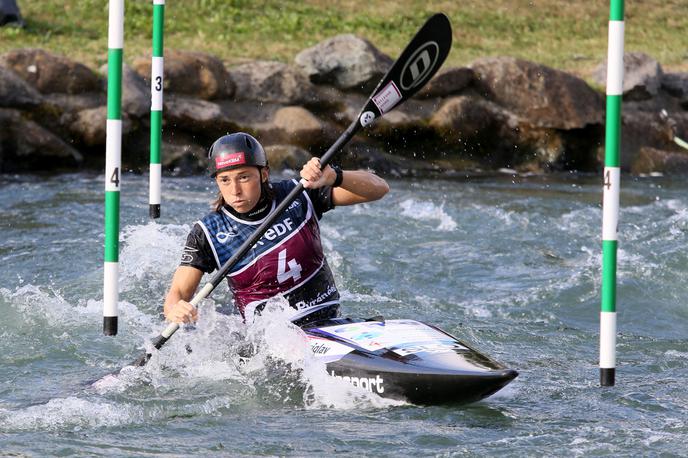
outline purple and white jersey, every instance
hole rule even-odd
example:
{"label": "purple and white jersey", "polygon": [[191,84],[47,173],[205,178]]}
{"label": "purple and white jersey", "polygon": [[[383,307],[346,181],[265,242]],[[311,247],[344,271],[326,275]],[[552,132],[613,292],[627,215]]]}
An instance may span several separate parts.
{"label": "purple and white jersey", "polygon": [[[227,276],[237,306],[242,314],[274,296],[284,295],[298,312],[292,319],[296,319],[328,306],[338,303],[339,295],[332,275],[323,253],[317,216],[308,194],[304,191],[278,217],[273,224],[246,255],[237,262]],[[218,268],[222,266],[264,220],[254,221],[244,220],[223,209],[205,216],[198,224],[202,229],[209,244]],[[271,183],[276,196],[272,204],[273,209],[298,183],[294,180]]]}

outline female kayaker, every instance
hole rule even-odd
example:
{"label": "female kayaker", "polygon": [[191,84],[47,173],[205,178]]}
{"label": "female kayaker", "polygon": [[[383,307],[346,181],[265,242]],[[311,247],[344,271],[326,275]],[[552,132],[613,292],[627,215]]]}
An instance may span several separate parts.
{"label": "female kayaker", "polygon": [[[383,179],[367,171],[345,171],[328,165],[321,171],[319,158],[311,158],[300,171],[305,190],[294,200],[244,257],[236,263],[226,278],[233,294],[235,306],[244,318],[262,308],[268,299],[280,295],[286,298],[295,310],[292,320],[298,324],[337,316],[339,311],[339,296],[332,273],[324,256],[318,222],[324,213],[335,207],[373,201],[384,196],[390,188]],[[204,274],[219,269],[298,183],[295,179],[270,182],[268,162],[264,149],[254,137],[245,133],[234,133],[220,138],[213,143],[208,153],[208,171],[220,190],[211,212],[195,223],[187,238],[180,265],[176,270],[164,304],[164,314],[168,321],[180,323],[197,321],[197,310],[189,303]]]}

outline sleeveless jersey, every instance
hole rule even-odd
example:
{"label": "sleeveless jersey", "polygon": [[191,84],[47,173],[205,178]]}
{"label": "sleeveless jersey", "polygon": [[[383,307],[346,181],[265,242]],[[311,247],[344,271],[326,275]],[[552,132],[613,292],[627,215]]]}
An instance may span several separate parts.
{"label": "sleeveless jersey", "polygon": [[[280,214],[273,224],[243,258],[238,261],[227,276],[229,285],[234,294],[235,302],[242,315],[260,306],[268,299],[282,294],[297,311],[292,320],[298,319],[323,308],[338,304],[339,296],[332,273],[324,256],[316,213],[308,194],[304,191]],[[264,220],[256,221],[242,220],[225,209],[207,215],[197,223],[203,230],[219,269],[250,236]],[[271,183],[276,196],[272,204],[273,210],[298,183],[294,180]]]}

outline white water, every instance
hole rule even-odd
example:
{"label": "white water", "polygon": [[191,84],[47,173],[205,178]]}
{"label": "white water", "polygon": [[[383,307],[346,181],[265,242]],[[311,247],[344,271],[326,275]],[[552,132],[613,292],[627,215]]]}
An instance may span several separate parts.
{"label": "white water", "polygon": [[[116,338],[102,336],[102,182],[99,176],[74,175],[41,179],[40,194],[31,177],[4,177],[0,183],[0,317],[0,455],[156,456],[161,455],[271,455],[320,456],[342,453],[349,455],[636,455],[685,454],[688,402],[683,382],[688,374],[686,287],[688,210],[685,183],[664,178],[625,181],[620,225],[618,387],[603,390],[598,387],[599,286],[601,258],[601,188],[596,179],[496,179],[472,183],[434,180],[392,181],[392,193],[382,202],[334,210],[322,219],[325,250],[340,287],[346,315],[419,319],[445,328],[520,372],[519,378],[497,395],[470,407],[421,407],[391,403],[328,376],[323,366],[311,358],[300,330],[286,324],[280,303],[248,327],[236,316],[218,312],[231,298],[223,285],[201,307],[200,320],[194,329],[181,329],[144,368],[132,368],[91,388],[80,383],[115,371],[138,357],[164,326],[160,306],[191,224],[202,215],[211,192],[201,178],[168,180],[162,220],[153,224],[147,220],[147,185],[144,178],[127,176],[122,197],[120,333]],[[240,356],[248,345],[255,353],[248,361]]]}

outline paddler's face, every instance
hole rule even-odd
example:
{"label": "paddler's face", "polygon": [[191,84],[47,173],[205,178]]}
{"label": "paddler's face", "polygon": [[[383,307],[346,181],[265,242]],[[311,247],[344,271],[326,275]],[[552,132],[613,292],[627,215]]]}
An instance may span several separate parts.
{"label": "paddler's face", "polygon": [[261,182],[268,180],[268,172],[267,168],[260,168],[252,166],[244,166],[219,173],[216,177],[216,181],[220,191],[226,203],[230,205],[234,210],[240,213],[246,213],[251,211],[255,207],[259,200],[261,195]]}

